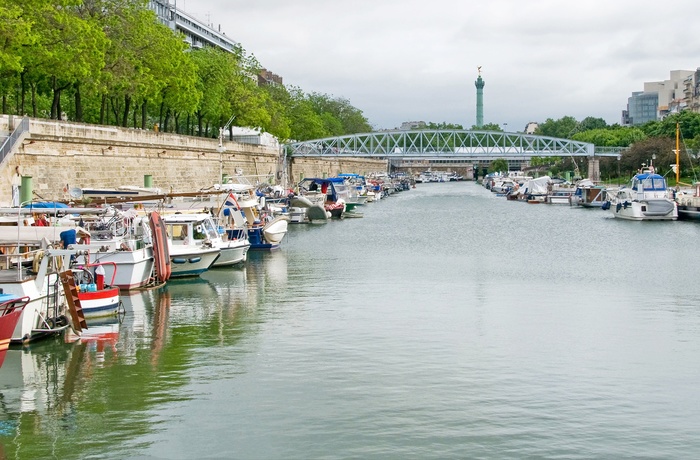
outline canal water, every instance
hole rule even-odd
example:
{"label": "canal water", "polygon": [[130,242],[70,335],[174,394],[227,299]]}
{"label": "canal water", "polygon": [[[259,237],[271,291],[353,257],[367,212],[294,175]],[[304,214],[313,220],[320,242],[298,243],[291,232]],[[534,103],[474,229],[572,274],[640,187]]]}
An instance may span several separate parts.
{"label": "canal water", "polygon": [[82,342],[67,344],[59,339],[9,352],[0,373],[0,444],[5,458],[299,459],[594,458],[696,458],[700,456],[700,288],[697,278],[700,224],[683,222],[634,222],[615,220],[610,212],[504,201],[471,181],[424,185],[362,208],[365,217],[314,225],[292,225],[280,252],[252,253],[244,268],[213,270],[194,280],[170,282],[165,288],[124,296],[127,312],[121,323],[92,328]]}

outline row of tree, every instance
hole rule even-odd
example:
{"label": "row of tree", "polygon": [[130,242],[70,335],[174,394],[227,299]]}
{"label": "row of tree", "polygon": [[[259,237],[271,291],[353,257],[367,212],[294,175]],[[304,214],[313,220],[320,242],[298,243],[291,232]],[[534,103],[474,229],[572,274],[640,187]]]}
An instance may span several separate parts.
{"label": "row of tree", "polygon": [[[551,118],[540,124],[534,134],[592,143],[600,147],[619,147],[622,153],[619,159],[613,157],[602,158],[600,165],[602,178],[607,179],[632,176],[642,165],[653,163],[657,171],[672,178],[671,183],[676,179],[673,167],[678,159],[683,179],[697,181],[700,174],[700,163],[698,157],[700,146],[700,114],[688,110],[669,116],[662,120],[649,122],[641,126],[622,126],[618,124],[608,125],[603,118],[587,117],[580,121],[568,115],[557,120]],[[554,175],[566,171],[577,171],[582,174],[586,174],[587,162],[580,159],[577,165],[574,158],[533,158],[530,165],[544,168]],[[502,159],[493,162],[490,166],[491,171],[500,171],[507,162]],[[680,146],[677,159],[675,147],[677,126],[679,127]],[[479,129],[501,131],[500,125],[490,124]]]}
{"label": "row of tree", "polygon": [[6,0],[0,3],[0,88],[2,112],[146,129],[158,124],[161,130],[193,135],[216,137],[221,126],[234,115],[235,125],[259,127],[283,140],[303,140],[372,131],[369,121],[348,100],[317,93],[306,93],[299,88],[279,85],[258,85],[257,75],[261,72],[261,65],[239,45],[230,52],[214,48],[190,49],[184,38],[159,22],[146,0]]}

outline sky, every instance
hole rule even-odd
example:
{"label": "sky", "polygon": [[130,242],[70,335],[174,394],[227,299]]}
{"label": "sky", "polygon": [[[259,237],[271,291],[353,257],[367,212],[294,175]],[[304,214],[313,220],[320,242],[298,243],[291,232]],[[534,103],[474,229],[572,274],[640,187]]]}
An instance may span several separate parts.
{"label": "sky", "polygon": [[619,123],[631,92],[643,90],[643,82],[667,80],[671,70],[694,70],[700,67],[700,40],[691,24],[697,0],[668,0],[662,3],[645,0],[588,0],[580,2],[545,0],[521,1],[507,0],[464,1],[454,0],[354,0],[345,2],[321,0],[177,0],[177,8],[218,29],[240,44],[248,55],[254,55],[263,67],[281,76],[285,85],[346,99],[363,113],[375,129],[393,129],[407,121],[444,122],[470,127],[476,124],[476,82],[478,65],[484,82],[484,123],[496,123],[507,131],[523,131],[527,123],[572,116],[579,120],[589,116],[605,119],[608,124]]}

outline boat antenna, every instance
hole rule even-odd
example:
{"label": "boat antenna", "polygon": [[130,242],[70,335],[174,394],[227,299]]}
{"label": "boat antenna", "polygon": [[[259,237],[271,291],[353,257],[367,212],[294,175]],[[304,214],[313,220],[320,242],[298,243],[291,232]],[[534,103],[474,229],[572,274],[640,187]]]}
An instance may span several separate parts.
{"label": "boat antenna", "polygon": [[677,121],[676,126],[676,143],[675,147],[676,163],[676,183],[678,187],[680,180],[680,166],[679,162],[680,142],[680,134],[679,121]]}

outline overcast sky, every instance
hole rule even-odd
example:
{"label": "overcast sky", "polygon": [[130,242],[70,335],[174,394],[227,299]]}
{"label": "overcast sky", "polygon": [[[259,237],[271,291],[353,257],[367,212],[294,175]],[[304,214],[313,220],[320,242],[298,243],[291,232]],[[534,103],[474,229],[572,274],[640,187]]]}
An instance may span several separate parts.
{"label": "overcast sky", "polygon": [[476,89],[477,67],[481,65],[484,81],[484,122],[501,124],[508,131],[522,131],[527,123],[570,115],[580,120],[588,116],[601,117],[609,123],[619,123],[630,93],[643,90],[643,82],[669,79],[670,70],[700,68],[700,42],[697,28],[689,25],[697,19],[697,0],[668,0],[660,3],[643,0],[528,1],[490,0],[476,2],[460,0],[356,0],[344,2],[321,0],[177,0],[177,7],[220,30],[257,58],[264,67],[282,77],[285,85],[344,98],[363,112],[375,129],[395,128],[405,121],[448,122],[470,127],[476,123]]}

